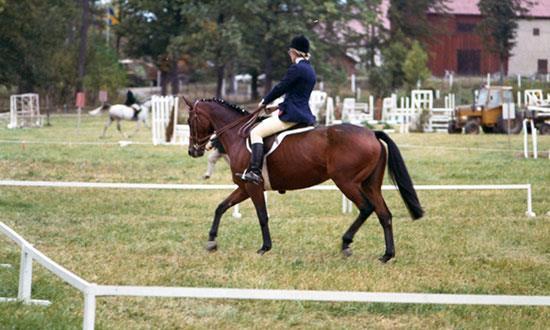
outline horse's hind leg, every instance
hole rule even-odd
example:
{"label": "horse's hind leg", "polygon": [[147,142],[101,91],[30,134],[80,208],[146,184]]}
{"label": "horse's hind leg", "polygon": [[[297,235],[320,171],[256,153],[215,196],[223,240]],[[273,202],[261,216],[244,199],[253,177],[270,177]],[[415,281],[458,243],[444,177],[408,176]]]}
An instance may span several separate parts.
{"label": "horse's hind leg", "polygon": [[117,129],[119,132],[119,133],[123,135],[123,137],[127,138],[126,134],[123,131],[122,133],[120,120],[117,120]]}
{"label": "horse's hind leg", "polygon": [[374,211],[377,215],[384,232],[385,244],[386,249],[384,255],[379,258],[380,261],[384,263],[395,257],[395,251],[392,224],[392,215],[387,206],[383,197],[381,189],[382,185],[386,163],[386,155],[385,148],[382,148],[382,152],[379,161],[370,177],[362,183],[362,190],[367,200],[372,204]]}
{"label": "horse's hind leg", "polygon": [[250,196],[243,189],[238,188],[230,194],[224,201],[219,204],[215,211],[214,219],[209,233],[209,239],[206,248],[209,251],[214,251],[217,249],[216,236],[217,238],[218,229],[221,219],[222,215],[231,207],[247,199]]}
{"label": "horse's hind leg", "polygon": [[378,217],[384,232],[385,244],[386,249],[384,255],[378,258],[383,263],[387,262],[395,256],[395,251],[393,234],[392,223],[392,215],[387,206],[383,198],[380,188],[370,186],[366,190],[365,188],[365,193],[369,201],[373,202],[374,210]]}
{"label": "horse's hind leg", "polygon": [[263,243],[261,248],[256,252],[261,255],[268,251],[272,249],[272,243],[269,229],[268,224],[268,215],[263,188],[255,184],[247,183],[246,188],[251,198],[256,210],[260,225],[262,234]]}
{"label": "horse's hind leg", "polygon": [[351,256],[352,252],[350,245],[353,241],[354,236],[366,220],[372,213],[374,209],[373,205],[368,201],[362,193],[359,185],[354,183],[344,184],[339,184],[336,182],[339,188],[345,196],[353,202],[359,208],[359,215],[342,237],[342,253],[347,257]]}
{"label": "horse's hind leg", "polygon": [[141,122],[139,120],[136,122],[136,126],[133,132],[130,136],[132,136],[136,135],[139,131],[141,127]]}
{"label": "horse's hind leg", "polygon": [[351,256],[352,252],[350,245],[353,241],[354,236],[366,220],[372,213],[374,209],[368,200],[365,199],[363,205],[359,209],[359,214],[356,219],[348,229],[342,238],[342,250],[343,254],[347,257]]}

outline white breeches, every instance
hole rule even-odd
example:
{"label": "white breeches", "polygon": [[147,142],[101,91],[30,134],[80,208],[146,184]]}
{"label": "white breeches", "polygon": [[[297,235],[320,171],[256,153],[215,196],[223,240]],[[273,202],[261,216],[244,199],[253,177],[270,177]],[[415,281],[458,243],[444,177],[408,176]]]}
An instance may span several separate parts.
{"label": "white breeches", "polygon": [[269,117],[261,122],[254,128],[250,131],[251,142],[252,144],[257,143],[263,143],[263,138],[284,130],[296,125],[296,123],[285,122],[281,121],[277,115]]}

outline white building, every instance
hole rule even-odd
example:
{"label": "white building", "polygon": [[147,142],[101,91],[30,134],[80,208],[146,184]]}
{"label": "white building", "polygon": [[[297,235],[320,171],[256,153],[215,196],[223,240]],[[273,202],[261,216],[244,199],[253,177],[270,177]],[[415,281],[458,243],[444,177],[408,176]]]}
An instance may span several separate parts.
{"label": "white building", "polygon": [[526,76],[530,76],[534,74],[549,74],[550,64],[550,0],[538,0],[538,3],[534,5],[527,17],[518,21],[518,26],[515,46],[512,50],[512,55],[509,60],[508,65],[508,71],[509,75],[515,75],[520,74]]}

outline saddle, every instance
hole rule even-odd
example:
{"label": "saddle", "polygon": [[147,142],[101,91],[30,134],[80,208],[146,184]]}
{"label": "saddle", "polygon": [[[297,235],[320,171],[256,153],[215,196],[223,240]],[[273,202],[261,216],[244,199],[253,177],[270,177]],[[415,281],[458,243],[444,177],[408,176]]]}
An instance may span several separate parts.
{"label": "saddle", "polygon": [[[286,137],[290,135],[302,133],[308,131],[315,129],[315,126],[304,124],[298,124],[290,128],[264,138],[264,158],[268,156],[276,150],[280,146],[284,139]],[[246,146],[248,151],[251,152],[250,141],[250,135],[246,141]],[[254,128],[258,123],[253,126]]]}
{"label": "saddle", "polygon": [[[311,125],[303,124],[298,124],[288,129],[264,138],[264,158],[262,170],[262,175],[264,183],[264,188],[266,191],[273,190],[270,183],[269,173],[267,165],[267,157],[275,151],[282,143],[285,137],[290,136],[288,135],[298,134],[315,129],[317,127]],[[250,140],[249,136],[246,141],[246,147],[251,154]],[[283,194],[287,191],[282,190],[278,190],[279,194]]]}

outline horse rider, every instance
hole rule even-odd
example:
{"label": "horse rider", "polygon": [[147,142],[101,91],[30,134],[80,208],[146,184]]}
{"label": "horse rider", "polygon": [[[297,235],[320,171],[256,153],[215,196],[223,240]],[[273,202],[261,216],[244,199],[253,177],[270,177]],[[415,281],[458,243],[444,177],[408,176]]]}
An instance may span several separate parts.
{"label": "horse rider", "polygon": [[252,155],[248,169],[241,176],[242,180],[256,184],[261,184],[263,181],[261,172],[263,164],[264,153],[263,138],[284,130],[288,129],[300,123],[311,125],[315,123],[316,119],[309,106],[309,98],[316,82],[316,74],[309,61],[310,56],[309,49],[310,44],[308,40],[305,36],[301,35],[293,38],[288,49],[288,54],[292,63],[288,69],[284,77],[262,100],[259,104],[259,108],[264,108],[269,104],[281,96],[285,94],[285,99],[279,106],[278,114],[271,116],[264,120],[251,130],[250,134]]}
{"label": "horse rider", "polygon": [[216,162],[221,158],[225,159],[228,164],[229,162],[229,158],[223,146],[216,135],[213,135],[210,140],[206,145],[206,149],[211,151],[207,159],[208,163],[206,172],[203,176],[203,179],[208,179],[212,176]]}
{"label": "horse rider", "polygon": [[131,90],[127,90],[126,100],[124,104],[125,105],[133,109],[134,111],[133,120],[137,120],[138,115],[141,111],[141,107],[137,99]]}

